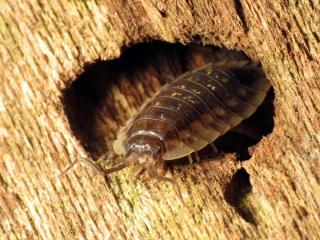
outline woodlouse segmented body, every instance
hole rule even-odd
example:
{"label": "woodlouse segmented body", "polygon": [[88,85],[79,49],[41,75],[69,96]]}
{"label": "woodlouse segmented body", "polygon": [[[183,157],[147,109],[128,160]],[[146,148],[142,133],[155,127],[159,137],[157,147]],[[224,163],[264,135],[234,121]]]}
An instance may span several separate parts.
{"label": "woodlouse segmented body", "polygon": [[117,139],[114,143],[114,149],[116,153],[124,155],[127,160],[135,162],[144,169],[163,165],[163,161],[178,159],[200,150],[253,114],[264,99],[270,87],[269,83],[262,71],[262,69],[252,62],[244,60],[232,60],[223,63],[215,64],[211,63],[203,67],[184,74],[174,81],[162,87],[158,94],[146,104],[139,111],[120,132]]}
{"label": "woodlouse segmented body", "polygon": [[[102,170],[97,164],[82,158],[78,159],[84,161],[98,173],[104,175],[120,170],[130,165],[135,166],[135,171],[147,170],[156,178],[174,183],[172,179],[164,177],[164,162],[184,157],[200,150],[253,114],[264,99],[270,86],[260,66],[250,61],[230,59],[209,64],[203,67],[184,74],[172,82],[162,87],[158,93],[149,101],[141,107],[137,114],[128,121],[125,127],[121,129],[113,146],[115,151],[119,156],[117,160],[118,165],[111,168]],[[75,161],[64,172],[74,165]],[[103,155],[101,161],[107,158]]]}

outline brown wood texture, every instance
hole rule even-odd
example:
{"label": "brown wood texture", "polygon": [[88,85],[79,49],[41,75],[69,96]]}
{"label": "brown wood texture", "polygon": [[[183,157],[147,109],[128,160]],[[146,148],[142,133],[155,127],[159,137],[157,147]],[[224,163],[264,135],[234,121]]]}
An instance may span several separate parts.
{"label": "brown wood texture", "polygon": [[[1,0],[0,5],[0,209],[0,239],[267,239],[320,239],[320,106],[319,75],[320,51],[320,3],[316,0],[290,1],[252,1],[240,0],[230,1],[186,0],[88,1],[32,1]],[[250,184],[243,180],[243,169],[234,174],[241,166],[235,161],[235,154],[220,154],[216,158],[189,165],[177,165],[170,167],[168,175],[176,179],[182,189],[185,205],[180,201],[172,186],[143,177],[135,182],[131,177],[129,169],[110,175],[107,187],[102,179],[88,168],[78,165],[62,178],[57,175],[68,164],[79,156],[98,156],[111,147],[116,132],[147,98],[153,95],[164,81],[182,72],[179,51],[165,51],[156,58],[147,58],[141,66],[133,61],[106,65],[107,77],[100,75],[74,81],[90,64],[100,60],[118,59],[123,50],[135,44],[159,39],[166,42],[207,44],[242,50],[253,59],[261,61],[264,69],[274,88],[275,100],[274,130],[251,149],[252,157],[241,165],[250,176]],[[101,93],[98,103],[86,93]],[[136,58],[145,57],[137,52]]]}

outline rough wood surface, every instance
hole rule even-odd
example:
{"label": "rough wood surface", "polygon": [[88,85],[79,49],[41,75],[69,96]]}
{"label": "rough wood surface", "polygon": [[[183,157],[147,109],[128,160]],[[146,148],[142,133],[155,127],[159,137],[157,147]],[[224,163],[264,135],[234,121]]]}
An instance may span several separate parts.
{"label": "rough wood surface", "polygon": [[[22,1],[1,0],[0,5],[0,183],[0,239],[242,239],[320,239],[320,233],[320,106],[319,76],[320,50],[320,3],[316,0],[294,1],[249,1],[241,0],[229,1],[183,0],[157,1],[153,0],[121,1]],[[180,184],[186,206],[182,204],[171,186],[164,183],[131,180],[129,168],[110,177],[108,186],[89,169],[79,166],[62,178],[56,176],[66,165],[79,156],[100,154],[109,147],[116,131],[144,100],[159,88],[165,75],[171,76],[178,73],[176,68],[158,73],[156,68],[162,64],[149,59],[151,68],[146,71],[132,68],[134,80],[130,78],[132,72],[123,70],[122,75],[110,75],[109,80],[96,81],[109,93],[98,107],[113,105],[112,111],[104,109],[103,114],[110,114],[101,118],[98,111],[88,123],[94,134],[81,129],[87,122],[81,121],[75,123],[72,114],[77,104],[68,97],[68,89],[89,64],[99,60],[117,59],[123,49],[137,43],[150,40],[160,40],[169,42],[211,44],[244,51],[253,59],[260,60],[275,90],[275,125],[271,134],[264,138],[252,149],[252,158],[242,166],[250,176],[251,190],[239,200],[225,200],[230,184],[241,186],[234,174],[241,167],[234,160],[234,154],[219,155],[215,160],[207,160],[197,164],[173,166],[169,172]],[[101,143],[100,129],[107,137],[105,144]],[[97,129],[104,120],[105,128]]]}

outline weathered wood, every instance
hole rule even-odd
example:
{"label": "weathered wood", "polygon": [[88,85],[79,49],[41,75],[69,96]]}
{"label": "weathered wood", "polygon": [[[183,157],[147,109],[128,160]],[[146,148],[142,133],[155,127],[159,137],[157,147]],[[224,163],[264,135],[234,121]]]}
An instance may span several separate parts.
{"label": "weathered wood", "polygon": [[[103,239],[111,237],[118,239],[257,239],[320,239],[320,123],[319,59],[320,53],[320,1],[207,1],[203,0],[181,1],[28,1],[22,2],[5,0],[0,3],[0,59],[1,63],[0,104],[0,233],[1,239]],[[171,42],[211,44],[244,51],[253,59],[260,60],[275,90],[275,125],[271,134],[261,140],[251,151],[253,156],[241,166],[250,174],[250,183],[240,180],[247,174],[234,175],[239,166],[233,154],[220,155],[214,160],[207,160],[197,164],[172,166],[169,174],[175,178],[181,187],[186,207],[181,203],[172,186],[152,181],[132,181],[129,168],[111,176],[108,186],[89,169],[79,166],[62,178],[58,177],[58,172],[78,156],[91,155],[96,157],[111,146],[111,141],[121,124],[153,93],[157,90],[166,78],[181,73],[180,56],[146,61],[151,63],[142,67],[123,69],[95,81],[98,94],[105,89],[108,94],[102,96],[93,116],[85,116],[89,124],[79,119],[79,104],[88,114],[84,104],[91,100],[85,93],[90,91],[84,85],[82,102],[75,103],[72,92],[74,81],[89,65],[99,59],[108,60],[119,58],[122,49],[147,39]],[[235,191],[242,187],[242,198],[236,199]],[[101,141],[104,133],[108,141]]]}

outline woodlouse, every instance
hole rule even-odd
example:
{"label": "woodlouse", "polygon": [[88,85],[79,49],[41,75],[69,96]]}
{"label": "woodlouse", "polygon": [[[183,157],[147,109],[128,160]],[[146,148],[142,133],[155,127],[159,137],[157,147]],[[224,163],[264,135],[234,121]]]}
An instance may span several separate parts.
{"label": "woodlouse", "polygon": [[[98,165],[84,158],[79,159],[92,167],[98,174],[105,175],[120,170],[133,164],[136,172],[147,170],[156,178],[174,183],[172,179],[164,177],[164,162],[188,156],[197,152],[240,123],[254,113],[265,97],[270,85],[260,66],[249,60],[231,59],[208,64],[202,67],[182,75],[175,80],[163,86],[155,96],[141,107],[137,114],[130,119],[125,126],[120,130],[114,143],[114,151],[118,154],[117,165],[108,169],[101,169]],[[64,172],[74,166],[75,161]],[[108,158],[105,154],[100,160]]]}

